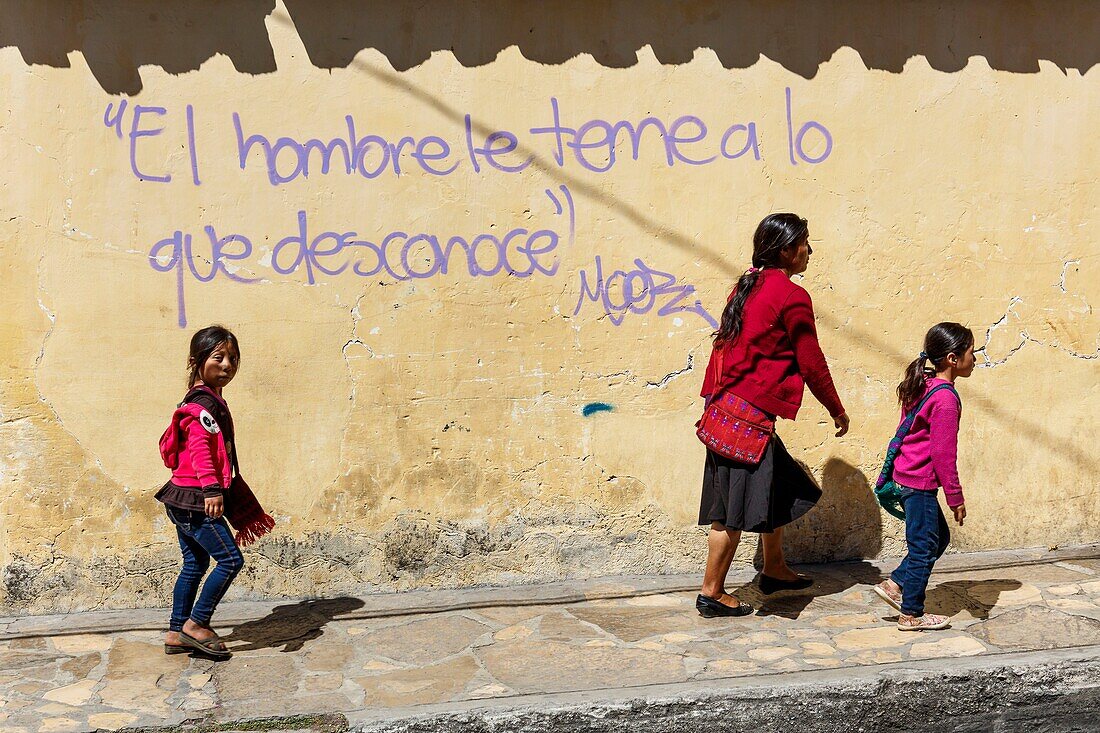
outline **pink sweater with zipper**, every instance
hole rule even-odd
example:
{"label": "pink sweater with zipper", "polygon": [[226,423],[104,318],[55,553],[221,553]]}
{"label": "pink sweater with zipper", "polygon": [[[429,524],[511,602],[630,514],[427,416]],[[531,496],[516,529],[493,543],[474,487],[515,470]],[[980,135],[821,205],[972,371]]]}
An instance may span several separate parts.
{"label": "pink sweater with zipper", "polygon": [[[920,490],[933,490],[943,487],[947,504],[952,508],[965,503],[957,468],[957,443],[961,412],[960,401],[948,390],[940,390],[927,401],[917,414],[911,430],[903,440],[901,448],[894,465],[893,480],[899,485]],[[951,384],[948,380],[937,378],[928,378],[924,395],[933,387],[940,384]]]}

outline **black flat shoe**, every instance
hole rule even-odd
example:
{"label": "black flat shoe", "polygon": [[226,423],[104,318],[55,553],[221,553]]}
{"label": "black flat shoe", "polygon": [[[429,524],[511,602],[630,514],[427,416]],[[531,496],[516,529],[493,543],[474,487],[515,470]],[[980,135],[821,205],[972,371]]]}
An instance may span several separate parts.
{"label": "black flat shoe", "polygon": [[794,580],[784,580],[765,575],[761,573],[758,580],[758,585],[761,593],[768,595],[778,591],[797,590],[801,590],[809,587],[814,583],[814,579],[804,576],[800,576]]}
{"label": "black flat shoe", "polygon": [[729,606],[718,601],[701,594],[697,596],[696,607],[700,615],[706,618],[712,618],[721,616],[728,617],[738,617],[750,615],[754,612],[754,608],[750,604],[741,603],[736,607]]}

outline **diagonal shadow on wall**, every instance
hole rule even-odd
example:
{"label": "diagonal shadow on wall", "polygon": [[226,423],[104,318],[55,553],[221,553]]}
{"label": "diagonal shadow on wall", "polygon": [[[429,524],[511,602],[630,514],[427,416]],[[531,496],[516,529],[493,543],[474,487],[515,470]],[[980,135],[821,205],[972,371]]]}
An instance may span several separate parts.
{"label": "diagonal shadow on wall", "polygon": [[[678,230],[674,226],[649,215],[622,199],[564,170],[521,141],[516,148],[518,155],[530,158],[533,166],[566,185],[576,194],[615,213],[664,245],[687,252],[730,278],[732,284],[748,263],[735,261],[730,253],[717,250]],[[975,385],[967,384],[966,392],[980,410],[994,418],[1007,431],[1024,432],[1053,453],[1089,470],[1100,470],[1100,462],[1035,421],[1029,420],[1010,407],[1001,407],[987,394]],[[885,356],[895,364],[895,373],[888,377],[900,381],[903,370],[913,358],[903,353],[880,337],[834,317],[830,313],[818,311],[816,315],[819,324],[832,329],[850,346],[862,351]],[[360,59],[350,62],[353,68],[401,91],[413,101],[431,108],[445,117],[459,124],[464,122],[464,113],[436,95],[420,87],[401,74],[369,64]],[[472,128],[485,137],[497,129],[482,121],[472,120]],[[885,434],[882,438],[883,452],[890,436]],[[739,252],[747,251],[746,247],[738,247]]]}
{"label": "diagonal shadow on wall", "polygon": [[[628,67],[637,63],[637,51],[648,45],[663,64],[690,62],[699,48],[712,49],[725,68],[748,68],[764,56],[808,79],[843,46],[856,50],[869,68],[898,73],[912,56],[924,56],[933,69],[952,73],[966,66],[971,56],[983,56],[993,69],[1023,73],[1038,72],[1040,60],[1085,73],[1100,60],[1094,29],[1100,26],[1100,4],[1089,0],[907,0],[707,0],[703,1],[635,0],[541,0],[397,0],[369,4],[354,0],[284,0],[311,62],[321,68],[347,67],[362,49],[378,49],[399,72],[417,66],[437,51],[450,51],[466,67],[491,63],[503,49],[515,46],[531,61],[556,65],[586,53],[606,67]],[[100,85],[106,92],[135,94],[142,89],[139,67],[154,64],[174,74],[191,71],[216,54],[228,55],[237,70],[254,75],[277,70],[265,20],[275,7],[275,0],[187,0],[156,4],[138,0],[0,0],[0,47],[16,46],[27,63],[69,68],[68,53],[81,51]]]}
{"label": "diagonal shadow on wall", "polygon": [[[983,55],[994,69],[1035,73],[1040,59],[1085,73],[1100,60],[1100,45],[1094,42],[1094,29],[1100,26],[1100,3],[1089,0],[972,0],[964,4],[929,0],[841,0],[825,4],[814,0],[675,2],[656,0],[609,0],[603,3],[488,0],[454,3],[443,0],[399,0],[368,6],[349,0],[283,0],[312,63],[323,68],[352,66],[461,124],[465,114],[398,73],[355,59],[360,49],[377,48],[398,71],[423,62],[433,51],[450,50],[465,65],[489,63],[504,48],[517,45],[527,58],[544,63],[560,63],[582,52],[611,67],[636,64],[636,50],[648,44],[665,64],[689,62],[697,48],[712,48],[727,68],[752,66],[761,54],[808,78],[843,45],[856,49],[870,68],[899,72],[913,55],[924,55],[934,69],[951,72],[964,67],[970,55]],[[193,0],[153,5],[141,0],[0,0],[0,48],[16,46],[27,63],[69,68],[68,52],[81,51],[98,82],[109,93],[141,91],[140,65],[159,65],[171,74],[192,71],[216,53],[228,56],[239,71],[256,74],[277,70],[266,23],[276,0]],[[557,166],[520,146],[518,152],[533,155],[533,164],[569,186],[571,190],[610,209],[666,245],[685,251],[732,278],[741,273],[742,265]],[[1040,425],[997,403],[979,389],[966,385],[975,405],[1010,430],[1025,432],[1049,450],[1091,470],[1100,469],[1100,462]],[[818,320],[855,348],[888,356],[900,372],[910,359],[879,337],[838,322],[827,313],[818,313]],[[475,119],[473,128],[485,136],[496,129]]]}
{"label": "diagonal shadow on wall", "polygon": [[[1100,462],[1091,454],[1068,441],[1065,436],[1056,434],[1037,421],[1025,417],[1029,407],[1028,399],[1014,400],[996,400],[972,380],[968,380],[964,392],[964,407],[972,405],[996,420],[1007,433],[1025,435],[1054,454],[1062,457],[1077,466],[1095,473],[1100,470]],[[848,323],[844,323],[827,313],[816,313],[818,322],[835,329],[835,333],[852,345],[864,351],[885,355],[898,366],[896,374],[890,375],[900,381],[903,370],[914,357],[901,353],[880,337]],[[913,333],[913,345],[919,345],[922,333]],[[975,374],[979,378],[985,370],[980,368]],[[885,453],[885,441],[891,436],[885,436],[883,447],[883,457]],[[945,313],[944,318],[951,318],[953,314]]]}

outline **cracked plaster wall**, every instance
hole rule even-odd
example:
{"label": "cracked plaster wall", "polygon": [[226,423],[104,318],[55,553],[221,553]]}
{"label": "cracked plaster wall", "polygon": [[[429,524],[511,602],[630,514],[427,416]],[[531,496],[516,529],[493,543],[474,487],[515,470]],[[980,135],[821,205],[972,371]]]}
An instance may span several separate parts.
{"label": "cracked plaster wall", "polygon": [[[175,75],[147,65],[135,103],[170,108],[166,135],[142,143],[141,165],[174,173],[171,185],[134,179],[126,145],[101,120],[109,101],[75,51],[69,69],[25,64],[15,48],[0,49],[0,136],[5,156],[0,215],[0,612],[16,613],[167,604],[178,561],[175,538],[152,494],[166,478],[154,444],[181,392],[186,342],[194,327],[223,321],[242,338],[243,368],[230,390],[244,471],[280,525],[253,550],[231,597],[313,596],[422,587],[520,583],[608,574],[697,571],[703,565],[705,537],[695,525],[703,451],[692,434],[711,327],[696,314],[628,314],[619,326],[591,301],[576,312],[582,270],[628,268],[636,257],[694,287],[708,312],[719,313],[733,278],[746,266],[752,229],[765,212],[792,209],[809,218],[815,252],[804,283],[814,296],[824,348],[854,423],[849,437],[835,441],[824,410],[809,397],[797,423],[780,425],[784,440],[825,486],[823,504],[791,530],[791,555],[808,561],[899,553],[903,528],[876,509],[869,490],[897,416],[891,391],[928,325],[943,319],[966,321],[978,335],[982,368],[960,386],[965,406],[960,465],[971,516],[954,535],[957,551],[1098,541],[1097,444],[1100,251],[1096,243],[1098,75],[1044,65],[1034,75],[994,71],[978,56],[957,73],[941,73],[914,56],[900,73],[868,70],[854,50],[842,47],[809,81],[764,58],[747,69],[726,69],[704,48],[688,64],[662,65],[643,47],[636,66],[610,70],[583,55],[555,66],[526,61],[513,47],[485,66],[465,68],[445,51],[399,75],[372,49],[331,72],[310,66],[281,4],[267,20],[279,70],[250,76],[217,55],[196,71]],[[239,170],[229,113],[240,110],[254,130],[303,138],[339,136],[345,113],[372,130],[462,139],[462,112],[485,129],[523,130],[546,123],[551,96],[576,120],[680,116],[758,123],[764,159],[669,167],[653,147],[604,174],[554,167],[546,145],[534,145],[540,159],[525,172],[363,178],[318,175],[273,188],[258,167]],[[185,285],[188,329],[179,329],[175,279],[149,267],[149,247],[175,230],[247,233],[260,251],[292,232],[300,208],[320,227],[469,233],[562,224],[543,191],[564,184],[576,201],[576,236],[560,248],[554,277],[470,277],[461,272],[400,284],[390,279],[278,277],[262,258],[239,271],[264,280],[248,287],[223,278]],[[798,114],[827,125],[835,145],[822,164],[789,165],[783,91],[790,86]],[[193,187],[180,131],[183,105],[194,104],[204,180]],[[611,408],[581,414],[594,401]],[[752,560],[751,539],[738,560]]]}

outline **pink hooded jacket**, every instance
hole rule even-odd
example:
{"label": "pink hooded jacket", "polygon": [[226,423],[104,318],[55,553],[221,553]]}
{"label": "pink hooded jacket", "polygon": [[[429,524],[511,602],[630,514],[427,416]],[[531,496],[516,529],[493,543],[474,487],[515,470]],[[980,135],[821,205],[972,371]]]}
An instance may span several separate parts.
{"label": "pink hooded jacket", "polygon": [[165,465],[172,470],[172,483],[185,487],[228,489],[232,480],[232,465],[221,428],[211,414],[199,404],[185,403],[174,411],[171,423],[160,439],[160,452]]}

